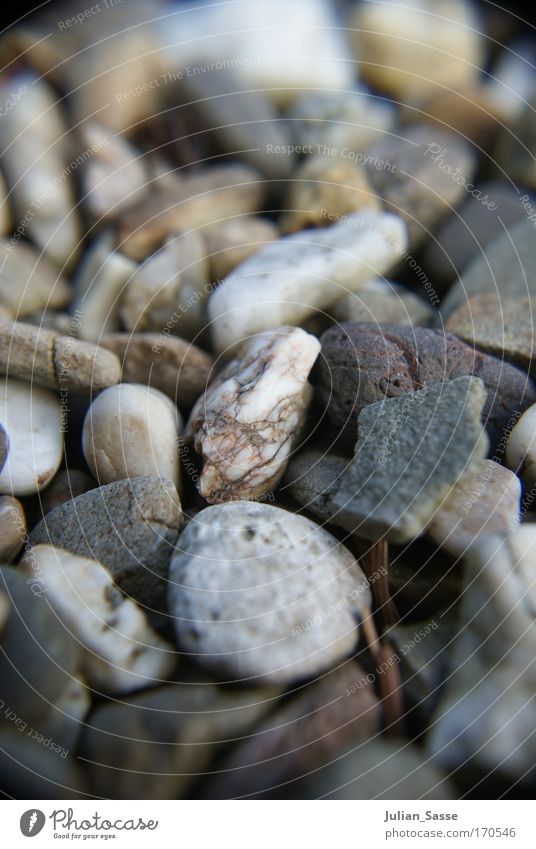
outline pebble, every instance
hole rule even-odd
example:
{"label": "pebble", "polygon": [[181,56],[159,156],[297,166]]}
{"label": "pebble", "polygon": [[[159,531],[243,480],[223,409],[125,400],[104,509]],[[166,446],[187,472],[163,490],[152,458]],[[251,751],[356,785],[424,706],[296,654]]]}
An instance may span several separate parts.
{"label": "pebble", "polygon": [[111,132],[93,120],[84,123],[80,128],[80,136],[86,148],[96,152],[83,163],[82,178],[82,190],[86,207],[94,219],[100,224],[103,219],[115,219],[120,213],[139,202],[148,191],[149,176],[140,152],[122,136]]}
{"label": "pebble", "polygon": [[61,309],[69,303],[71,295],[68,281],[42,253],[26,242],[0,239],[0,303],[10,311],[12,317],[22,318],[33,312],[45,309]]}
{"label": "pebble", "polygon": [[60,466],[63,455],[63,444],[62,419],[59,401],[53,393],[39,387],[33,387],[18,380],[4,378],[0,383],[0,413],[3,427],[9,439],[9,453],[0,476],[0,494],[17,496],[30,495],[42,490],[52,479]]}
{"label": "pebble", "polygon": [[326,404],[329,419],[351,445],[355,444],[358,415],[367,404],[415,390],[436,382],[472,374],[482,380],[489,392],[483,413],[492,449],[500,444],[513,410],[522,412],[536,400],[536,391],[532,383],[523,372],[493,357],[476,351],[452,334],[431,329],[398,325],[377,325],[348,322],[325,331],[321,338],[322,354],[318,361],[318,397]]}
{"label": "pebble", "polygon": [[[508,45],[507,49],[500,53],[487,80],[487,94],[496,111],[501,115],[505,124],[510,125],[524,113],[528,113],[527,104],[534,95],[534,81],[533,66],[536,59],[536,51],[533,39],[521,37],[516,39]],[[532,117],[528,114],[524,114],[525,121],[530,121]]]}
{"label": "pebble", "polygon": [[0,496],[0,562],[7,565],[13,561],[23,546],[27,531],[25,514],[23,506],[19,500],[10,496]]}
{"label": "pebble", "polygon": [[415,249],[430,238],[431,233],[440,223],[466,196],[466,184],[471,184],[476,165],[476,157],[471,146],[457,135],[426,125],[415,125],[406,129],[403,135],[390,135],[368,149],[369,159],[365,165],[372,188],[382,200],[387,210],[401,216],[407,225],[410,249]]}
{"label": "pebble", "polygon": [[[0,103],[14,103],[9,113],[9,120],[0,122],[0,146],[3,152],[2,161],[3,171],[12,190],[10,195],[16,220],[26,222],[22,225],[23,233],[29,235],[34,243],[60,268],[71,266],[76,259],[82,237],[77,204],[75,198],[71,163],[81,151],[74,151],[60,107],[58,96],[44,76],[25,71],[9,76],[5,75],[0,82]],[[15,91],[23,92],[16,100],[13,96]]]}
{"label": "pebble", "polygon": [[329,150],[329,155],[339,155],[352,161],[363,162],[368,148],[392,130],[396,120],[396,110],[395,105],[364,89],[342,91],[329,91],[315,90],[305,91],[297,96],[288,108],[286,115],[294,136],[306,154],[313,154]]}
{"label": "pebble", "polygon": [[126,693],[160,683],[172,672],[176,662],[175,651],[148,626],[145,615],[133,601],[124,597],[116,586],[109,571],[95,560],[74,555],[61,549],[46,545],[36,545],[23,557],[18,567],[22,574],[38,582],[58,620],[76,639],[82,650],[81,665],[89,686],[115,694]]}
{"label": "pebble", "polygon": [[118,382],[121,374],[121,365],[116,355],[91,343],[79,340],[73,336],[63,335],[25,323],[4,321],[0,320],[0,373],[26,380],[33,385],[59,390],[64,393],[70,391],[83,394],[96,393]]}
{"label": "pebble", "polygon": [[[524,104],[521,113],[503,127],[496,144],[492,157],[496,172],[502,177],[506,177],[513,181],[514,185],[527,186],[531,189],[536,189],[536,168],[532,153],[536,144],[536,119],[534,113],[536,98],[534,94],[534,82],[532,78],[531,83],[532,88],[528,98],[529,102]],[[510,98],[515,103],[515,97]]]}
{"label": "pebble", "polygon": [[536,484],[536,404],[529,407],[519,419],[509,434],[506,444],[505,461],[507,466],[520,477],[526,487],[531,488]]}
{"label": "pebble", "polygon": [[38,737],[29,737],[28,733],[32,734],[35,729],[31,729],[22,735],[19,730],[0,729],[0,773],[2,777],[0,784],[3,793],[8,794],[8,798],[19,799],[28,798],[57,800],[61,794],[68,794],[69,800],[80,800],[87,799],[87,789],[85,777],[77,759],[64,754],[67,750],[61,744],[57,744],[57,749],[46,748]]}
{"label": "pebble", "polygon": [[93,401],[85,417],[82,434],[82,446],[85,459],[93,475],[101,485],[126,478],[149,477],[171,480],[178,489],[180,485],[180,472],[178,442],[182,424],[179,412],[173,402],[158,390],[141,384],[119,384],[104,391]]}
{"label": "pebble", "polygon": [[230,218],[213,223],[201,229],[210,271],[210,280],[220,280],[229,274],[240,263],[256,252],[264,245],[277,239],[279,234],[277,226],[269,219],[253,215]]}
{"label": "pebble", "polygon": [[461,477],[472,471],[476,462],[487,454],[488,440],[479,419],[487,395],[482,381],[473,377],[461,377],[428,386],[424,389],[368,405],[360,414],[358,420],[358,437],[353,460],[339,479],[329,498],[329,508],[335,523],[365,539],[404,543],[421,535],[448,493]]}
{"label": "pebble", "polygon": [[210,167],[196,173],[188,173],[177,182],[170,181],[169,188],[160,188],[149,193],[148,197],[122,215],[118,223],[118,246],[121,251],[133,259],[140,261],[158,249],[166,238],[184,230],[193,232],[197,228],[235,216],[246,215],[255,212],[260,208],[265,192],[262,179],[255,169],[239,163]]}
{"label": "pebble", "polygon": [[329,503],[331,495],[349,463],[348,459],[333,453],[312,449],[304,449],[291,458],[285,474],[283,492],[288,492],[296,502],[314,517],[323,523],[330,519]]}
{"label": "pebble", "polygon": [[136,263],[115,249],[115,236],[112,231],[103,230],[101,234],[93,241],[77,267],[75,282],[75,294],[72,307],[73,317],[72,321],[79,337],[87,341],[100,342],[102,335],[119,329],[119,304],[120,298],[128,282],[138,267]]}
{"label": "pebble", "polygon": [[203,350],[195,345],[175,336],[150,333],[117,333],[103,336],[100,345],[114,352],[121,361],[122,371],[121,380],[125,383],[135,383],[148,385],[163,392],[182,409],[189,409],[205,390],[214,368],[214,359]]}
{"label": "pebble", "polygon": [[352,659],[294,692],[291,698],[263,721],[228,754],[221,765],[221,771],[209,777],[206,797],[212,799],[249,797],[261,797],[284,786],[288,795],[297,778],[324,767],[344,744],[358,745],[379,733],[381,721],[380,704],[363,668]]}
{"label": "pebble", "polygon": [[313,155],[305,159],[293,172],[283,203],[284,213],[280,221],[282,233],[290,233],[313,227],[326,226],[329,222],[327,216],[328,210],[332,220],[337,220],[346,214],[365,210],[381,212],[381,204],[369,181],[365,168],[345,158],[320,155]]}
{"label": "pebble", "polygon": [[527,219],[519,221],[500,237],[493,240],[482,250],[477,253],[462,275],[449,290],[441,305],[440,313],[442,321],[446,321],[452,313],[474,295],[487,294],[496,296],[496,308],[499,312],[502,300],[536,296],[536,286],[531,275],[526,272],[534,264],[536,255],[536,242],[533,222]]}
{"label": "pebble", "polygon": [[464,587],[459,619],[463,624],[453,648],[453,674],[433,720],[427,742],[428,752],[441,768],[450,771],[462,767],[474,776],[487,776],[492,769],[496,778],[519,781],[521,792],[533,769],[535,757],[533,695],[536,682],[534,673],[535,629],[534,555],[536,550],[536,524],[526,524],[506,535],[492,535],[484,537],[467,552],[464,568]]}
{"label": "pebble", "polygon": [[299,324],[312,315],[329,307],[350,291],[355,291],[375,273],[383,274],[393,266],[406,245],[405,227],[400,218],[393,215],[365,212],[351,216],[332,226],[296,233],[269,244],[239,265],[210,296],[208,307],[213,342],[218,351],[223,351],[251,334],[289,324]]}
{"label": "pebble", "polygon": [[503,235],[506,230],[523,218],[525,213],[520,200],[519,192],[509,183],[500,181],[491,181],[479,184],[458,209],[456,214],[448,217],[426,249],[424,255],[424,264],[427,269],[433,270],[434,284],[438,279],[443,285],[449,283],[462,273],[481,250]]}
{"label": "pebble", "polygon": [[483,460],[472,472],[464,476],[438,508],[427,530],[429,537],[455,557],[463,557],[468,547],[485,534],[505,532],[516,527],[519,523],[521,488],[519,479],[507,469],[492,460]]}
{"label": "pebble", "polygon": [[401,118],[411,123],[424,121],[441,130],[447,128],[458,136],[475,145],[478,150],[489,149],[502,124],[503,115],[496,105],[485,79],[477,78],[459,91],[448,88],[441,89],[426,97],[417,110],[412,102],[401,110]]}
{"label": "pebble", "polygon": [[[361,742],[357,747],[352,743],[345,749],[335,753],[332,762],[304,779],[297,789],[298,798],[338,800],[424,800],[452,800],[458,798],[456,789],[445,774],[432,764],[419,747],[400,741],[377,738]],[[404,826],[403,831],[407,831],[408,822],[390,823],[394,826]]]}
{"label": "pebble", "polygon": [[257,335],[245,343],[236,356],[218,375],[194,406],[185,433],[186,440],[193,440],[195,449],[203,458],[203,468],[198,487],[201,494],[209,503],[238,499],[254,500],[264,495],[276,486],[284,472],[290,453],[300,434],[313,393],[308,376],[320,350],[320,344],[316,338],[299,328],[282,327],[275,331]]}
{"label": "pebble", "polygon": [[439,93],[446,87],[453,90],[462,90],[476,80],[485,60],[485,42],[481,34],[483,26],[472,4],[461,0],[419,0],[408,7],[403,0],[395,0],[387,5],[380,3],[366,3],[357,5],[349,20],[349,32],[362,75],[372,86],[403,101],[418,102],[420,98]]}
{"label": "pebble", "polygon": [[199,68],[199,72],[218,74],[229,65],[230,57],[244,58],[232,64],[245,90],[260,90],[266,92],[278,106],[288,104],[297,94],[309,89],[344,90],[351,89],[355,75],[355,67],[339,19],[331,5],[324,0],[295,0],[291,5],[284,0],[249,0],[238,7],[215,4],[204,7],[192,2],[183,4],[179,14],[164,17],[156,24],[160,39],[161,62],[167,71],[177,71],[177,43],[181,48],[181,66]]}
{"label": "pebble", "polygon": [[244,501],[226,503],[204,509],[193,518],[179,538],[170,568],[169,608],[173,616],[179,648],[198,664],[236,681],[261,680],[268,683],[287,684],[313,676],[333,666],[352,652],[357,644],[359,619],[365,616],[371,600],[368,582],[351,553],[331,535],[311,521],[271,505]]}
{"label": "pebble", "polygon": [[31,545],[50,544],[79,556],[93,558],[107,568],[124,594],[132,598],[145,608],[150,620],[154,622],[153,611],[160,613],[166,610],[165,594],[167,588],[166,581],[171,554],[183,520],[181,504],[174,484],[170,481],[145,477],[127,479],[96,488],[62,504],[46,515],[31,531],[30,540]]}
{"label": "pebble", "polygon": [[6,432],[0,423],[0,473],[5,465],[9,450],[9,441]]}
{"label": "pebble", "polygon": [[98,705],[85,732],[82,749],[90,756],[89,778],[95,794],[109,798],[130,799],[134,798],[171,799],[183,798],[191,786],[209,770],[211,761],[229,745],[229,741],[247,736],[267,711],[271,709],[279,694],[274,688],[228,688],[219,686],[208,679],[199,680],[186,678],[184,683],[162,686],[131,697],[127,702],[114,701]]}
{"label": "pebble", "polygon": [[0,636],[0,678],[2,685],[3,710],[0,715],[0,731],[15,729],[24,737],[33,730],[68,751],[74,746],[89,705],[89,693],[78,678],[81,654],[78,643],[54,614],[41,593],[41,584],[29,582],[19,569],[4,565],[0,570],[0,588],[9,599],[10,609]]}
{"label": "pebble", "polygon": [[333,317],[339,321],[350,321],[372,323],[395,323],[407,325],[425,325],[431,322],[435,312],[431,306],[420,297],[404,286],[381,278],[372,278],[361,287],[358,292],[347,295],[335,304],[332,310]]}
{"label": "pebble", "polygon": [[212,287],[209,281],[209,266],[202,237],[195,230],[168,237],[160,249],[148,258],[132,273],[119,299],[119,313],[124,329],[135,332],[151,331],[162,332],[164,328],[182,337],[194,336],[206,324],[205,303]]}

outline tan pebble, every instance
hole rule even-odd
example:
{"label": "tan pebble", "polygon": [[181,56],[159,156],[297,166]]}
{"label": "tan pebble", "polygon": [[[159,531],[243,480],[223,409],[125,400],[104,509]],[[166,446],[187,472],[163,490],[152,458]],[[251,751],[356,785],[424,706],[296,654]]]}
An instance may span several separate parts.
{"label": "tan pebble", "polygon": [[12,317],[21,318],[32,312],[46,309],[62,309],[69,303],[71,295],[69,282],[42,253],[28,243],[16,240],[14,236],[12,240],[0,239],[0,303],[11,312]]}
{"label": "tan pebble", "polygon": [[373,278],[365,283],[358,292],[349,294],[336,303],[331,310],[333,316],[340,321],[368,322],[373,323],[394,323],[408,325],[425,325],[430,322],[435,313],[432,307],[420,297],[404,286],[386,280],[382,278]]}
{"label": "tan pebble", "polygon": [[6,564],[10,564],[19,552],[23,544],[26,534],[27,528],[24,509],[20,501],[14,497],[8,496],[0,496],[0,562]]}
{"label": "tan pebble", "polygon": [[11,215],[8,198],[8,192],[4,177],[0,171],[0,236],[4,236],[9,232],[11,225]]}
{"label": "tan pebble", "polygon": [[265,244],[274,240],[278,237],[278,228],[271,220],[254,216],[239,216],[211,224],[201,230],[202,235],[205,241],[207,257],[210,265],[210,277],[213,281],[221,279],[231,272],[237,265]]}
{"label": "tan pebble", "polygon": [[532,405],[521,417],[514,426],[507,440],[505,457],[507,466],[519,476],[527,487],[535,488],[536,482],[536,405]]}

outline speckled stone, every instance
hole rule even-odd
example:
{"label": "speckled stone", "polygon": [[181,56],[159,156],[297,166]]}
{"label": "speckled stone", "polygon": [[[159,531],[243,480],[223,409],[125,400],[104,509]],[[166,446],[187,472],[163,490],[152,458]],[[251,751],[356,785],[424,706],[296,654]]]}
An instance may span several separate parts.
{"label": "speckled stone", "polygon": [[361,413],[358,420],[358,439],[353,460],[330,495],[329,507],[335,523],[365,539],[382,539],[402,543],[421,535],[443,499],[461,476],[473,470],[475,462],[483,458],[487,452],[488,440],[480,422],[480,416],[486,395],[482,381],[472,377],[461,377],[395,398],[369,405]]}
{"label": "speckled stone", "polygon": [[50,544],[80,556],[96,559],[109,569],[120,589],[143,606],[148,614],[165,611],[166,581],[171,554],[183,521],[181,505],[175,487],[171,481],[143,477],[118,481],[92,490],[59,506],[46,515],[30,533],[31,545]]}
{"label": "speckled stone", "polygon": [[279,684],[284,684],[307,678],[334,666],[355,649],[358,636],[358,621],[370,603],[370,590],[365,576],[349,551],[331,535],[311,521],[271,505],[251,502],[233,502],[210,507],[198,513],[180,536],[170,567],[170,610],[174,617],[178,646],[195,662],[233,680],[246,681],[253,679]]}

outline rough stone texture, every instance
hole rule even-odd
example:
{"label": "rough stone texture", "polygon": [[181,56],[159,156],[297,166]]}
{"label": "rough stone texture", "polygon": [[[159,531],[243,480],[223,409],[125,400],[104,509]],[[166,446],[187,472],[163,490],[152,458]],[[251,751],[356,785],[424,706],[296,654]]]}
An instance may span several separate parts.
{"label": "rough stone texture", "polygon": [[176,663],[176,656],[173,648],[158,636],[148,625],[144,614],[134,602],[124,597],[115,585],[108,570],[95,560],[74,555],[64,550],[39,544],[26,553],[18,566],[22,574],[38,582],[59,621],[77,640],[82,650],[81,665],[89,684],[99,690],[117,694],[126,693],[160,683],[171,673]]}
{"label": "rough stone texture", "polygon": [[492,460],[484,460],[473,472],[462,479],[438,508],[427,530],[427,534],[438,544],[457,557],[464,555],[469,545],[485,534],[506,532],[515,528],[519,523],[521,488],[520,482],[516,475]]}
{"label": "rough stone texture", "polygon": [[312,449],[307,449],[296,454],[290,461],[285,474],[281,491],[290,494],[304,509],[323,522],[329,517],[329,498],[339,479],[349,464],[349,460],[341,456]]}
{"label": "rough stone texture", "polygon": [[536,549],[536,524],[527,524],[507,535],[484,537],[468,551],[464,568],[464,590],[460,612],[461,627],[453,651],[453,674],[435,717],[426,746],[437,764],[446,770],[453,771],[460,767],[485,776],[491,771],[510,780],[530,781],[534,776],[535,751],[533,698],[536,681],[534,662],[536,647],[536,597],[534,579],[534,560]]}
{"label": "rough stone texture", "polygon": [[100,341],[102,335],[119,329],[119,304],[121,295],[132,275],[138,267],[136,262],[120,253],[115,247],[115,233],[111,230],[103,230],[85,252],[76,270],[74,299],[72,307],[72,328],[76,329],[79,337],[88,341]]}
{"label": "rough stone texture", "polygon": [[178,645],[195,662],[237,681],[256,679],[282,684],[307,678],[332,667],[352,652],[357,643],[359,618],[364,616],[371,599],[368,582],[354,558],[342,544],[312,521],[270,505],[250,502],[234,502],[207,508],[196,515],[180,536],[170,569],[170,611],[174,614]]}
{"label": "rough stone texture", "polygon": [[211,760],[219,753],[225,743],[234,743],[248,734],[262,716],[271,709],[278,696],[277,691],[266,688],[222,688],[206,679],[200,680],[187,678],[184,683],[157,688],[130,698],[127,703],[116,702],[100,705],[93,714],[84,735],[83,749],[91,760],[89,781],[94,792],[107,798],[140,799],[175,799],[184,797],[191,785],[209,769]]}
{"label": "rough stone texture", "polygon": [[18,499],[8,496],[0,496],[0,563],[10,564],[19,552],[23,544],[26,531],[26,520],[23,506]]}
{"label": "rough stone texture", "polygon": [[148,198],[121,216],[118,227],[118,245],[120,250],[132,259],[141,260],[159,248],[167,237],[183,230],[190,230],[229,217],[251,213],[259,210],[264,194],[264,188],[258,172],[251,168],[237,163],[210,168],[198,173],[187,174],[171,190],[160,189],[149,194]]}
{"label": "rough stone texture", "polygon": [[[319,772],[314,773],[296,788],[300,798],[340,800],[403,800],[412,799],[449,800],[457,798],[456,788],[450,783],[447,777],[434,766],[418,747],[403,741],[396,742],[381,738],[368,741],[336,753],[332,762]],[[394,827],[410,826],[409,822],[392,823]]]}
{"label": "rough stone texture", "polygon": [[104,336],[101,340],[101,345],[115,353],[121,362],[122,371],[121,380],[126,383],[135,383],[148,385],[163,392],[182,409],[189,409],[206,388],[214,366],[213,357],[195,345],[175,336],[164,336],[154,333],[118,333]]}
{"label": "rough stone texture", "polygon": [[532,298],[524,297],[510,298],[501,295],[500,299],[493,292],[471,296],[460,306],[449,315],[445,325],[447,330],[451,331],[478,349],[504,359],[520,366],[526,371],[533,371],[534,333],[534,315],[536,311],[536,297]]}
{"label": "rough stone texture", "polygon": [[464,0],[420,0],[408,7],[403,0],[395,0],[388,5],[364,3],[356,7],[350,19],[350,35],[362,75],[374,87],[387,92],[404,101],[440,92],[445,88],[462,90],[478,77],[479,69],[483,67],[485,46],[481,33],[482,25],[472,6]]}
{"label": "rough stone texture", "polygon": [[[525,214],[517,189],[507,182],[494,181],[476,185],[476,191],[481,194],[475,197],[470,195],[457,210],[457,214],[451,214],[424,252],[424,265],[433,274],[434,282],[439,281],[446,283],[455,279],[484,248],[504,234],[505,228],[510,229],[512,225],[521,220]],[[495,210],[483,203],[495,204]]]}
{"label": "rough stone texture", "polygon": [[48,513],[58,506],[90,490],[94,489],[97,485],[93,477],[78,469],[74,469],[70,467],[59,471],[45,491],[42,493],[40,503],[43,516]]}
{"label": "rough stone texture", "polygon": [[57,619],[40,593],[40,587],[33,584],[15,568],[7,566],[0,568],[0,589],[9,598],[10,610],[0,636],[0,668],[1,698],[4,708],[0,714],[0,731],[15,729],[23,736],[29,735],[32,729],[46,738],[52,738],[52,743],[68,750],[75,744],[82,721],[88,709],[89,695],[78,679],[81,656],[79,646],[68,631]]}
{"label": "rough stone texture", "polygon": [[[476,166],[476,158],[471,147],[462,139],[454,134],[430,126],[418,125],[407,129],[401,138],[397,135],[390,136],[374,145],[368,152],[371,159],[366,166],[372,187],[382,199],[388,211],[399,214],[407,224],[410,248],[415,248],[427,239],[440,222],[465,196],[466,190],[461,180],[470,183]],[[375,161],[387,161],[391,165],[380,170],[375,165]]]}
{"label": "rough stone texture", "polygon": [[127,141],[122,135],[109,132],[93,119],[82,124],[80,133],[86,149],[96,149],[95,153],[84,163],[82,171],[82,191],[86,208],[100,224],[104,218],[113,218],[126,209],[136,204],[149,190],[148,175],[140,152]]}
{"label": "rough stone texture", "polygon": [[238,266],[211,295],[208,306],[213,341],[217,350],[225,351],[253,333],[275,328],[285,324],[301,324],[307,318],[330,306],[349,292],[358,290],[374,273],[383,274],[397,261],[406,244],[406,228],[398,216],[364,212],[346,217],[335,225],[293,234],[269,244]]}
{"label": "rough stone texture", "polygon": [[225,219],[208,225],[200,230],[205,242],[206,253],[210,268],[210,280],[219,280],[230,274],[234,268],[264,245],[277,239],[279,234],[277,226],[270,220],[259,216],[250,215]]}
{"label": "rough stone texture", "polygon": [[92,403],[85,418],[82,433],[82,446],[85,459],[93,475],[101,485],[125,478],[148,477],[171,480],[179,490],[180,486],[179,434],[182,429],[182,420],[177,408],[169,398],[158,390],[144,385],[134,384],[119,384],[104,391]]}
{"label": "rough stone texture", "polygon": [[165,595],[169,561],[183,520],[181,506],[175,487],[171,481],[143,477],[115,482],[92,490],[69,501],[53,510],[31,531],[30,540],[32,545],[51,544],[80,556],[93,558],[108,568],[121,590],[145,607],[149,615],[153,612],[163,613],[166,608]]}
{"label": "rough stone texture", "polygon": [[118,382],[121,374],[119,359],[111,352],[70,336],[60,335],[50,330],[38,328],[26,323],[4,321],[0,320],[0,372],[15,378],[19,378],[52,389],[86,394],[95,393]]}
{"label": "rough stone texture", "polygon": [[240,742],[220,766],[221,772],[209,778],[205,793],[210,798],[225,798],[275,796],[289,797],[295,782],[312,770],[320,769],[327,764],[342,745],[351,742],[355,744],[377,734],[380,730],[381,716],[380,705],[366,677],[365,671],[354,661],[348,661],[338,668],[301,688],[270,717],[264,720],[245,740]]}
{"label": "rough stone texture", "polygon": [[70,290],[68,281],[42,253],[27,242],[18,241],[13,245],[8,239],[0,239],[0,303],[9,309],[15,318],[19,318],[37,310],[48,309],[61,309],[70,302]]}
{"label": "rough stone texture", "polygon": [[205,303],[210,291],[209,280],[209,269],[203,238],[194,230],[170,236],[159,250],[144,261],[131,276],[120,298],[119,312],[124,327],[133,332],[150,331],[162,332],[164,327],[170,327],[173,333],[190,338],[203,328],[206,322]]}
{"label": "rough stone texture", "polygon": [[61,431],[62,418],[58,398],[48,390],[15,380],[4,378],[0,380],[0,417],[9,442],[8,456],[0,475],[0,494],[20,496],[33,494],[44,488],[53,478],[61,463],[63,454],[63,435]]}
{"label": "rough stone texture", "polygon": [[505,461],[509,469],[516,473],[527,487],[533,487],[536,483],[536,405],[532,405],[521,417],[511,431],[506,444]]}
{"label": "rough stone texture", "polygon": [[532,382],[523,372],[490,356],[476,351],[451,333],[417,327],[411,328],[398,325],[378,325],[348,322],[326,331],[321,338],[322,353],[318,361],[319,397],[328,407],[328,415],[331,421],[343,434],[351,445],[355,444],[357,429],[357,416],[367,404],[415,390],[432,383],[472,374],[483,381],[488,391],[488,398],[482,412],[492,448],[497,445],[506,431],[507,424],[514,410],[522,412],[536,400],[536,391]]}
{"label": "rough stone texture", "polygon": [[393,104],[366,90],[329,91],[309,90],[299,94],[288,108],[286,115],[291,124],[294,137],[308,155],[318,153],[318,147],[322,150],[324,145],[339,152],[341,156],[353,161],[362,162],[367,148],[391,131],[396,119],[396,108]]}
{"label": "rough stone texture", "polygon": [[283,233],[290,233],[312,227],[322,227],[329,223],[326,218],[326,209],[338,218],[346,214],[362,210],[381,211],[381,205],[368,179],[366,170],[349,159],[320,155],[311,155],[293,172],[282,206],[286,210],[281,219],[281,229]]}
{"label": "rough stone texture", "polygon": [[350,321],[370,323],[397,323],[405,325],[426,325],[431,321],[435,313],[434,309],[424,300],[405,287],[381,278],[374,278],[364,284],[357,293],[349,294],[336,303],[331,311],[334,317],[339,321]]}
{"label": "rough stone texture", "polygon": [[461,476],[470,472],[487,451],[488,441],[479,419],[486,395],[482,381],[472,377],[462,377],[454,380],[431,385],[421,390],[370,405],[361,412],[358,419],[358,439],[353,460],[338,481],[329,498],[329,506],[335,523],[365,539],[382,539],[402,543],[421,535],[443,499]]}
{"label": "rough stone texture", "polygon": [[500,311],[500,305],[504,298],[516,300],[521,297],[536,297],[536,284],[531,271],[535,263],[536,245],[534,223],[525,217],[512,227],[499,238],[491,241],[483,251],[479,251],[460,278],[451,288],[442,303],[440,312],[442,320],[446,321],[451,313],[474,295],[487,293],[496,297],[497,311]]}
{"label": "rough stone texture", "polygon": [[186,439],[193,439],[196,451],[203,456],[203,468],[199,484],[199,492],[210,504],[237,498],[254,499],[263,495],[277,484],[283,473],[290,453],[300,433],[313,392],[308,376],[320,349],[319,340],[299,328],[282,327],[275,331],[258,335],[247,342],[237,355],[215,379],[193,408],[185,433]]}

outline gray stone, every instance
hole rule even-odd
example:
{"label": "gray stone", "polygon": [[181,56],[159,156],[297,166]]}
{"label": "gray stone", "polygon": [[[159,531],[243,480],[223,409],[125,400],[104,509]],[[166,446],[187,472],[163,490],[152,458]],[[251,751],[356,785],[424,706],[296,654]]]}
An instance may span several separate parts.
{"label": "gray stone", "polygon": [[227,503],[207,508],[196,515],[180,536],[170,569],[170,610],[173,614],[179,648],[199,664],[240,682],[255,679],[282,684],[306,678],[331,667],[350,654],[357,644],[359,618],[365,616],[371,600],[369,584],[351,553],[332,536],[310,520],[271,505],[244,501]]}
{"label": "gray stone", "polygon": [[4,427],[0,423],[0,474],[4,466],[8,455],[9,449],[9,441]]}
{"label": "gray stone", "polygon": [[83,749],[91,761],[89,778],[93,792],[108,798],[178,799],[184,796],[190,786],[208,770],[211,761],[224,744],[249,733],[261,716],[272,708],[279,692],[266,688],[224,688],[205,680],[192,679],[180,684],[165,686],[129,698],[128,703],[110,702],[98,707],[90,718],[83,742]]}
{"label": "gray stone", "polygon": [[115,482],[89,491],[61,505],[45,516],[33,530],[29,538],[32,545],[50,544],[81,556],[95,559],[107,567],[123,592],[144,606],[148,615],[165,611],[166,582],[170,558],[183,520],[181,506],[175,487],[171,481],[146,477],[139,477]]}
{"label": "gray stone", "polygon": [[333,316],[340,321],[347,321],[380,323],[395,323],[403,325],[426,325],[431,321],[435,313],[434,309],[420,297],[404,286],[379,278],[374,278],[364,284],[358,292],[347,295],[335,304],[332,310]]}
{"label": "gray stone", "polygon": [[285,475],[281,492],[290,494],[298,503],[303,508],[321,521],[325,521],[329,514],[329,497],[350,462],[344,457],[313,449],[307,449],[296,454],[290,462]]}
{"label": "gray stone", "polygon": [[384,538],[392,542],[405,542],[421,535],[441,502],[461,476],[471,471],[475,463],[487,454],[488,440],[480,422],[480,415],[486,397],[483,382],[476,378],[463,377],[455,380],[432,385],[422,390],[370,405],[363,410],[358,419],[358,439],[352,463],[339,480],[338,486],[329,499],[333,522],[358,535],[371,540]]}

